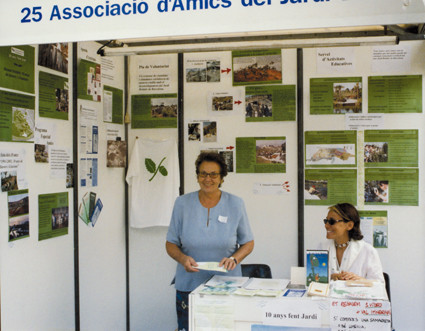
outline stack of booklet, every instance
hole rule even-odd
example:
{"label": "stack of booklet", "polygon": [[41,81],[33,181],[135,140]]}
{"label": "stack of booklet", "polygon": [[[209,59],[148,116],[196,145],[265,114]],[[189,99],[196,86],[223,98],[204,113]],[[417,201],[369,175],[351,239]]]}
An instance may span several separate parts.
{"label": "stack of booklet", "polygon": [[249,278],[247,277],[237,277],[214,275],[205,285],[205,287],[199,292],[203,294],[212,294],[227,295],[231,294],[247,296],[270,296],[274,297],[283,295],[290,280],[282,279]]}

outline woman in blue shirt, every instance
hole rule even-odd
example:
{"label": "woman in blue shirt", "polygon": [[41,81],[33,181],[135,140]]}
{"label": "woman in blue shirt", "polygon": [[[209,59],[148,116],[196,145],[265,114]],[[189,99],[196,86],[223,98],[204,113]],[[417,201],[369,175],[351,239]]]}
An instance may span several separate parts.
{"label": "woman in blue shirt", "polygon": [[166,240],[166,248],[168,255],[178,262],[175,278],[176,298],[178,321],[178,329],[188,331],[188,294],[217,272],[207,271],[197,269],[197,262],[217,262],[229,272],[225,275],[234,276],[241,276],[240,262],[253,250],[254,242],[243,200],[236,196],[220,190],[223,179],[227,174],[227,166],[222,156],[214,152],[200,153],[195,163],[197,178],[200,190],[186,194],[177,198],[173,210],[171,221]]}

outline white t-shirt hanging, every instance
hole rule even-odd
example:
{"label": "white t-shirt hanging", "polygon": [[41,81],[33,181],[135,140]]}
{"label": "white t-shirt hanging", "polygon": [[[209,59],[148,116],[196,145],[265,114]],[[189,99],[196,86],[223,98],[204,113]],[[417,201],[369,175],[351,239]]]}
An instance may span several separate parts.
{"label": "white t-shirt hanging", "polygon": [[174,139],[162,140],[156,140],[144,139],[138,138],[135,142],[130,158],[129,166],[126,177],[126,180],[129,185],[130,197],[130,227],[140,228],[156,226],[168,226],[170,221],[174,202],[179,194],[179,171],[177,145]]}

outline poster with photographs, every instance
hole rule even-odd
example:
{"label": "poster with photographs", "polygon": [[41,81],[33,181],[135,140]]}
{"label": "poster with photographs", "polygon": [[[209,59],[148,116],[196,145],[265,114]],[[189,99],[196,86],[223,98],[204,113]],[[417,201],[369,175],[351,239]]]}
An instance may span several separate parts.
{"label": "poster with photographs", "polygon": [[296,89],[295,85],[284,85],[272,86],[264,85],[262,86],[249,86],[245,88],[245,114],[246,122],[280,121],[296,121]]}
{"label": "poster with photographs", "polygon": [[131,110],[132,114],[131,119],[131,128],[177,128],[178,101],[177,94],[140,94],[140,95],[131,95]]}
{"label": "poster with photographs", "polygon": [[364,159],[365,167],[388,167],[418,167],[419,147],[419,134],[418,130],[364,130]]}
{"label": "poster with photographs", "polygon": [[0,150],[0,163],[1,191],[4,192],[27,189],[28,187],[28,183],[26,179],[26,173],[24,160],[25,158],[25,150]]}
{"label": "poster with photographs", "polygon": [[310,78],[310,114],[315,115],[342,114],[351,113],[362,113],[362,77],[334,77],[330,78]]}
{"label": "poster with photographs", "polygon": [[357,132],[353,130],[349,130],[345,131],[305,131],[305,163],[306,167],[328,167],[332,166],[343,167],[352,167],[356,166],[356,161]]}
{"label": "poster with photographs", "polygon": [[126,157],[127,145],[126,141],[116,140],[108,140],[107,143],[107,167],[118,167],[125,168],[126,166]]}
{"label": "poster with photographs", "polygon": [[236,173],[286,173],[286,137],[236,137]]}
{"label": "poster with photographs", "polygon": [[101,68],[101,65],[95,62],[89,61],[84,59],[80,59],[78,65],[78,98],[81,99],[99,102],[101,102],[102,98]]}
{"label": "poster with photographs", "polygon": [[364,237],[363,240],[371,245],[376,248],[388,248],[388,214],[386,210],[359,210],[359,215],[361,220],[360,225],[361,231]]}
{"label": "poster with photographs", "polygon": [[217,121],[209,120],[193,120],[187,123],[188,135],[187,141],[192,142],[215,143],[218,141],[217,125]]}
{"label": "poster with photographs", "polygon": [[56,126],[54,123],[45,121],[39,120],[35,128],[34,149],[34,156],[35,162],[40,163],[49,163],[49,157],[50,153],[49,152],[50,148],[54,147],[56,139]]}
{"label": "poster with photographs", "polygon": [[255,50],[233,51],[232,54],[233,76],[233,86],[260,84],[282,84],[282,58],[281,49],[271,49],[269,50]]}
{"label": "poster with photographs", "polygon": [[220,154],[224,159],[227,166],[228,173],[229,172],[234,172],[234,151],[233,153],[234,147],[232,146],[228,146],[226,147],[214,147],[202,148],[200,152],[214,152]]}
{"label": "poster with photographs", "polygon": [[419,170],[412,168],[405,169],[399,168],[366,168],[365,171],[364,194],[364,201],[366,205],[382,205],[380,204],[391,205],[417,206],[419,202]]}
{"label": "poster with photographs", "polygon": [[41,71],[39,73],[39,116],[49,118],[68,120],[69,112],[69,87],[68,78],[66,78]]}
{"label": "poster with photographs", "polygon": [[186,57],[185,66],[185,74],[187,83],[199,83],[203,82],[210,83],[216,83],[220,82],[221,68],[221,62],[220,58],[215,58],[205,57],[206,55],[202,54],[202,58]]}
{"label": "poster with photographs", "polygon": [[357,203],[357,169],[305,169],[305,178],[304,197],[305,205],[330,205],[343,202],[347,202],[356,205]]}
{"label": "poster with photographs", "polygon": [[68,234],[69,220],[69,209],[68,192],[59,192],[61,193],[42,194],[38,196],[38,214],[39,224],[38,228],[39,232],[39,241],[48,239]]}
{"label": "poster with photographs", "polygon": [[208,92],[207,101],[207,105],[208,113],[212,116],[222,116],[233,115],[242,113],[243,107],[242,90],[238,89],[229,89],[225,91],[212,91]]}
{"label": "poster with photographs", "polygon": [[20,190],[8,192],[8,205],[9,227],[9,242],[29,237],[29,197],[28,190]]}
{"label": "poster with photographs", "polygon": [[69,43],[54,43],[52,44],[40,44],[38,47],[38,65],[46,67],[63,73],[68,74],[68,59]]}

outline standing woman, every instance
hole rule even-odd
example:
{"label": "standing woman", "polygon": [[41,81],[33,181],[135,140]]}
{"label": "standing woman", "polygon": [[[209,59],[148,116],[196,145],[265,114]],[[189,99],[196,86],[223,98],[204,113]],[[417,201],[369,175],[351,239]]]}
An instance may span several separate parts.
{"label": "standing woman", "polygon": [[360,280],[364,279],[377,280],[384,282],[382,266],[376,249],[369,244],[362,240],[363,236],[360,229],[360,218],[358,212],[354,206],[348,203],[342,203],[329,207],[328,217],[324,220],[326,231],[326,236],[328,240],[325,244],[323,248],[329,250],[329,259],[331,278],[334,280]]}
{"label": "standing woman", "polygon": [[220,190],[223,179],[227,174],[227,166],[222,156],[214,152],[207,152],[199,155],[195,163],[197,180],[200,187],[199,191],[192,192],[181,196],[176,199],[169,228],[166,239],[166,248],[168,255],[178,262],[175,277],[176,303],[178,322],[178,330],[188,331],[188,294],[218,272],[206,271],[197,269],[197,261],[202,262],[216,261],[228,271],[225,275],[234,276],[242,276],[240,264],[245,257],[253,251],[254,242],[243,200],[236,196]]}

